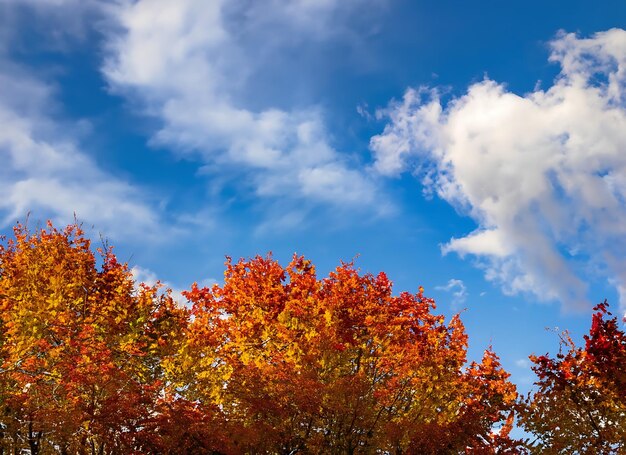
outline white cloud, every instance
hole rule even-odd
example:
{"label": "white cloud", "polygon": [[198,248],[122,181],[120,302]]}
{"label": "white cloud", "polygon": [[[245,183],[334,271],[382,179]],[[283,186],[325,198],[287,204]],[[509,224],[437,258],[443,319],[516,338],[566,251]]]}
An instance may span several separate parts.
{"label": "white cloud", "polygon": [[457,308],[461,305],[465,303],[468,295],[467,289],[463,281],[459,279],[450,279],[445,286],[438,286],[434,289],[445,291],[452,294],[452,307]]}
{"label": "white cloud", "polygon": [[362,0],[343,2],[337,0],[270,2],[184,0],[173,2],[166,0],[122,2],[110,10],[115,23],[108,34],[107,57],[103,71],[113,90],[138,101],[144,111],[162,121],[161,129],[153,136],[153,144],[173,149],[178,153],[205,161],[208,171],[222,174],[230,172],[261,196],[290,197],[355,206],[369,206],[379,199],[373,179],[352,163],[355,159],[334,149],[325,126],[323,113],[316,107],[285,109],[274,107],[252,108],[243,92],[252,90],[254,72],[269,59],[268,55],[279,48],[306,39],[325,39],[333,28],[334,18]]}
{"label": "white cloud", "polygon": [[[149,269],[141,267],[136,265],[131,268],[131,271],[136,287],[142,283],[148,286],[153,286],[159,283],[164,287],[161,289],[169,289],[171,292],[171,296],[174,301],[182,306],[188,305],[188,299],[181,293],[185,290],[175,287],[168,282],[159,280],[155,272]],[[210,279],[205,281],[213,283],[215,281]]]}
{"label": "white cloud", "polygon": [[484,254],[501,258],[510,255],[512,252],[503,233],[496,229],[488,229],[473,232],[465,237],[458,239],[452,238],[447,245],[442,246],[442,252],[446,254],[451,251],[456,252],[462,256],[466,254],[475,254],[473,255]]}
{"label": "white cloud", "polygon": [[142,235],[150,234],[158,223],[157,217],[138,190],[131,185],[110,175],[102,170],[81,150],[68,130],[79,129],[79,125],[52,120],[54,114],[53,89],[30,75],[0,54],[0,85],[4,89],[0,94],[0,158],[3,164],[0,169],[0,222],[6,226],[14,223],[32,211],[39,217],[49,217],[60,224],[71,222],[75,214],[81,219],[95,224],[109,234]]}
{"label": "white cloud", "polygon": [[75,216],[111,236],[125,236],[155,238],[158,234],[159,220],[146,195],[136,187],[104,170],[81,148],[80,141],[89,129],[88,123],[82,120],[74,121],[67,119],[55,98],[56,87],[44,81],[47,74],[36,75],[28,68],[17,63],[12,52],[26,30],[34,30],[47,38],[36,45],[47,50],[64,51],[69,43],[82,38],[85,32],[87,19],[99,13],[100,5],[94,0],[19,0],[0,0],[0,124],[0,161],[0,225],[6,227],[25,217],[30,211],[38,219],[51,218],[57,225],[72,222]]}
{"label": "white cloud", "polygon": [[155,272],[149,269],[141,267],[137,265],[132,267],[130,271],[134,280],[135,280],[136,284],[140,284],[143,283],[149,286],[155,286],[159,280]]}
{"label": "white cloud", "polygon": [[551,43],[551,60],[562,67],[552,87],[520,96],[507,90],[505,86],[488,79],[470,86],[466,95],[443,104],[436,90],[408,89],[401,102],[394,102],[379,115],[390,119],[383,133],[371,139],[371,148],[376,157],[375,169],[383,175],[395,175],[408,169],[420,168],[427,190],[433,191],[478,223],[478,229],[461,239],[452,239],[442,251],[477,256],[489,279],[501,283],[507,293],[530,292],[540,299],[559,299],[567,309],[587,305],[587,287],[582,267],[589,263],[599,265],[618,288],[626,286],[626,83],[626,30],[612,29],[587,39],[562,33]]}
{"label": "white cloud", "polygon": [[[164,281],[159,279],[157,275],[153,270],[136,265],[130,269],[136,286],[143,283],[149,286],[153,286],[159,283],[164,287],[162,288],[171,290],[171,295],[174,301],[183,306],[187,305],[189,302],[186,297],[184,297],[182,293],[185,289],[173,285],[167,280]],[[213,278],[208,278],[201,280],[198,284],[199,287],[211,287],[219,282]]]}

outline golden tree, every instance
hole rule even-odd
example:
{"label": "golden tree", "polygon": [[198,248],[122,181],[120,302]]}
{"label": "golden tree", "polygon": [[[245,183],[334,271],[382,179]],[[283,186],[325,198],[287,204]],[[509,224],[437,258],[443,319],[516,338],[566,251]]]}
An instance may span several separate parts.
{"label": "golden tree", "polygon": [[[257,257],[249,261],[227,262],[224,286],[215,285],[211,289],[194,286],[185,296],[193,303],[192,318],[181,357],[181,375],[179,381],[188,399],[218,406],[228,424],[229,438],[234,444],[232,450],[243,453],[373,453],[377,451],[396,453],[461,453],[474,450],[490,453],[505,449],[511,443],[506,434],[511,425],[510,414],[517,394],[493,351],[487,350],[481,363],[465,368],[467,337],[458,315],[446,325],[443,316],[431,314],[435,302],[421,293],[393,295],[391,283],[383,273],[360,275],[351,264],[343,264],[326,278],[319,281],[311,262],[296,256],[285,269],[270,257]],[[506,423],[499,435],[493,432],[494,424]]]}
{"label": "golden tree", "polygon": [[285,268],[270,257],[227,263],[224,284],[206,288],[195,286],[186,294],[193,305],[191,311],[178,306],[159,286],[136,285],[127,266],[118,262],[110,247],[103,250],[99,259],[79,226],[73,224],[60,232],[51,225],[34,233],[18,224],[14,238],[0,245],[0,452],[119,454],[123,453],[194,454],[217,453],[501,453],[514,450],[515,443],[508,438],[516,393],[496,355],[488,348],[481,362],[466,366],[467,337],[458,315],[446,323],[443,316],[433,314],[434,302],[421,293],[394,295],[386,275],[361,274],[350,264],[342,264],[326,278],[318,280],[312,263],[298,256]]}
{"label": "golden tree", "polygon": [[157,287],[142,286],[137,290],[128,267],[118,262],[110,249],[103,250],[100,267],[80,227],[73,224],[61,232],[50,225],[32,235],[22,224],[15,228],[15,238],[0,247],[0,388],[2,407],[0,418],[3,428],[0,448],[15,453],[27,448],[31,453],[102,453],[121,452],[132,446],[157,395],[163,392],[161,363],[175,352],[175,343],[187,314],[175,305],[168,293],[160,294]]}

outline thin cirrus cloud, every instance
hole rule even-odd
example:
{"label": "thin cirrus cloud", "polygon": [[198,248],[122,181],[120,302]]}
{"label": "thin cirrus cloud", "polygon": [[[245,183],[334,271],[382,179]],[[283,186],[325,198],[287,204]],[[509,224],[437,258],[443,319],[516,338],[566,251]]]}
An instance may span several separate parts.
{"label": "thin cirrus cloud", "polygon": [[445,103],[434,88],[407,89],[402,101],[393,102],[378,115],[389,120],[382,134],[372,137],[370,145],[375,157],[375,170],[384,175],[396,175],[407,170],[420,170],[426,191],[433,192],[476,221],[479,228],[463,237],[452,239],[441,248],[443,252],[475,257],[489,279],[500,284],[507,293],[529,292],[542,300],[560,300],[566,309],[580,308],[588,303],[586,279],[593,274],[614,284],[620,295],[622,308],[626,306],[626,108],[626,30],[612,29],[584,38],[561,32],[551,43],[550,61],[560,64],[560,72],[551,86],[545,90],[538,89],[521,96],[508,91],[505,85],[486,79],[469,87],[466,94]]}
{"label": "thin cirrus cloud", "polygon": [[[109,10],[113,20],[109,28],[103,72],[113,91],[124,95],[137,102],[143,111],[158,120],[161,126],[151,139],[152,143],[202,162],[204,173],[231,174],[259,196],[292,197],[327,203],[354,206],[368,206],[378,200],[375,182],[352,157],[338,151],[332,145],[325,125],[323,112],[316,106],[292,108],[251,108],[241,93],[249,93],[255,71],[275,48],[306,39],[322,40],[332,34],[333,27],[322,26],[359,1],[341,2],[337,0],[312,1],[267,2],[262,9],[257,2],[239,2],[192,0],[171,1],[167,0],[124,2]],[[275,39],[280,32],[282,40]]]}

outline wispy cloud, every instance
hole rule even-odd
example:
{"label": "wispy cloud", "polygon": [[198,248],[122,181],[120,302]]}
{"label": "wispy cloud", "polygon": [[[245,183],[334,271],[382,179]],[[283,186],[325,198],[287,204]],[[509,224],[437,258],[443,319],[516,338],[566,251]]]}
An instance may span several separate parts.
{"label": "wispy cloud", "polygon": [[[0,37],[3,41],[0,46],[9,44],[6,37],[10,37],[12,46],[22,50],[32,50],[33,37],[38,48],[50,51],[67,51],[72,49],[78,42],[82,42],[93,30],[93,24],[97,22],[101,16],[105,3],[98,0],[0,0]],[[26,44],[21,41],[30,38],[30,42]]]}
{"label": "wispy cloud", "polygon": [[392,175],[420,167],[425,187],[473,218],[478,225],[477,230],[444,245],[443,251],[478,256],[488,279],[499,282],[507,293],[529,292],[541,300],[559,299],[566,308],[579,308],[587,304],[587,286],[583,277],[585,265],[594,264],[622,290],[626,285],[626,70],[626,30],[613,29],[585,39],[563,32],[552,42],[550,60],[560,65],[561,70],[553,85],[546,90],[537,89],[523,96],[508,91],[504,85],[488,79],[470,86],[465,96],[444,103],[434,89],[408,89],[401,102],[393,102],[381,115],[390,119],[383,133],[371,139],[371,148],[376,157],[375,167],[381,174]]}
{"label": "wispy cloud", "polygon": [[138,236],[151,235],[153,226],[158,225],[158,218],[140,190],[100,169],[90,157],[81,151],[77,139],[69,131],[80,131],[80,122],[65,122],[54,119],[53,88],[27,74],[25,70],[14,64],[4,56],[0,56],[0,85],[3,89],[0,93],[0,121],[3,126],[0,130],[0,155],[3,164],[0,168],[0,221],[5,226],[25,217],[31,211],[40,217],[49,217],[61,223],[71,222],[75,214],[81,219],[95,224],[110,235],[119,234]]}
{"label": "wispy cloud", "polygon": [[95,1],[61,0],[37,1],[1,0],[0,5],[0,119],[2,125],[0,132],[0,224],[6,227],[25,217],[30,211],[39,219],[49,218],[60,224],[71,222],[75,216],[111,236],[154,238],[160,221],[147,194],[137,187],[101,168],[84,149],[80,142],[88,135],[90,127],[87,121],[70,119],[65,116],[57,98],[57,87],[45,81],[45,75],[35,75],[34,71],[18,61],[14,55],[27,20],[42,23],[37,32],[47,35],[41,46],[47,50],[64,51],[69,44],[84,38],[85,20],[93,14],[98,14],[100,8]]}
{"label": "wispy cloud", "polygon": [[308,39],[322,40],[334,33],[334,19],[361,1],[340,2],[336,0],[275,2],[238,2],[191,0],[172,2],[168,0],[121,2],[111,12],[114,22],[108,35],[107,56],[103,71],[113,91],[137,101],[146,114],[156,117],[162,126],[153,136],[152,143],[172,150],[178,154],[203,161],[206,176],[230,174],[241,190],[249,189],[259,196],[300,199],[347,206],[370,207],[380,200],[374,178],[364,171],[356,157],[336,150],[326,127],[323,111],[317,106],[282,108],[271,106],[254,107],[254,73],[282,46]]}
{"label": "wispy cloud", "polygon": [[447,292],[451,294],[452,298],[451,304],[454,309],[459,309],[465,302],[468,296],[467,288],[462,280],[458,279],[450,279],[447,284],[443,286],[439,286],[435,287],[435,289]]}

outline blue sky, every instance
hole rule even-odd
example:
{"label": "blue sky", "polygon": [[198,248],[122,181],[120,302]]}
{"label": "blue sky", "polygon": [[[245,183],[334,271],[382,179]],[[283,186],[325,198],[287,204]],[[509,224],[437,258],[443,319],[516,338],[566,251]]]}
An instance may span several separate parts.
{"label": "blue sky", "polygon": [[221,280],[224,256],[248,257],[270,251],[285,264],[295,251],[312,259],[321,275],[353,257],[364,272],[386,271],[398,290],[416,291],[421,284],[446,315],[461,310],[470,336],[470,356],[475,359],[491,343],[520,387],[525,391],[533,379],[526,360],[528,354],[557,350],[558,336],[545,327],[569,329],[577,341],[588,328],[592,304],[607,298],[622,312],[626,306],[626,35],[626,4],[622,0],[549,2],[528,1],[288,0],[150,0],[109,2],[89,0],[0,0],[0,188],[0,218],[4,234],[29,212],[31,225],[51,219],[61,226],[77,216],[96,240],[100,234],[110,239],[119,257],[133,267],[141,280],[161,279],[176,290]]}

